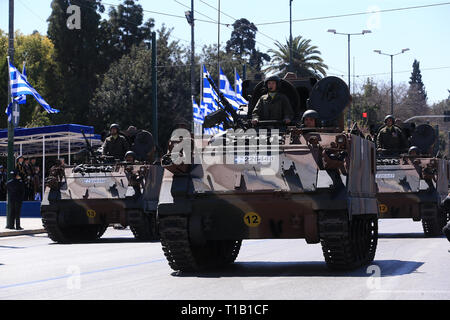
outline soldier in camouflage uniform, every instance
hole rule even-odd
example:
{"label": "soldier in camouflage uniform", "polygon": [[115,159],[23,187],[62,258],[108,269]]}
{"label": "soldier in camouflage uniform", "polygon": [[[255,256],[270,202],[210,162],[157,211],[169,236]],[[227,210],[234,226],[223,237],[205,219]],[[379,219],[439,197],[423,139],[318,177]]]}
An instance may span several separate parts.
{"label": "soldier in camouflage uniform", "polygon": [[377,136],[377,147],[379,151],[385,150],[388,152],[398,152],[407,147],[406,141],[402,132],[398,127],[394,126],[395,118],[391,115],[386,116],[384,121],[386,125],[380,130]]}
{"label": "soldier in camouflage uniform", "polygon": [[275,76],[271,76],[265,81],[265,85],[268,91],[268,93],[261,96],[256,104],[252,113],[252,122],[255,126],[259,121],[265,120],[269,120],[282,121],[286,124],[290,123],[294,116],[294,112],[286,95],[285,95],[279,91],[280,83],[279,77]]}
{"label": "soldier in camouflage uniform", "polygon": [[123,159],[125,154],[129,149],[129,145],[125,137],[119,134],[120,128],[118,124],[112,124],[110,127],[110,136],[106,138],[103,147],[103,155],[112,156],[116,159]]}

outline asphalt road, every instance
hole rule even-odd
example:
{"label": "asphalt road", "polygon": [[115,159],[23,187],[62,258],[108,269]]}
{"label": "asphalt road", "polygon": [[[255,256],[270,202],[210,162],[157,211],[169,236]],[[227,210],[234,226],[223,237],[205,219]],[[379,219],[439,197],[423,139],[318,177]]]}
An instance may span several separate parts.
{"label": "asphalt road", "polygon": [[421,224],[410,220],[381,220],[379,228],[380,236],[375,260],[372,265],[350,272],[335,272],[328,270],[324,262],[320,244],[309,245],[303,240],[249,240],[244,242],[235,264],[220,271],[201,274],[179,274],[172,271],[166,261],[159,242],[135,242],[130,230],[115,230],[110,227],[98,243],[65,245],[53,243],[46,234],[0,238],[0,300],[13,299],[84,299],[89,300],[118,299],[158,299],[247,300],[347,299],[354,300],[377,299],[387,300],[400,299],[450,299],[450,244],[444,237],[424,238]]}

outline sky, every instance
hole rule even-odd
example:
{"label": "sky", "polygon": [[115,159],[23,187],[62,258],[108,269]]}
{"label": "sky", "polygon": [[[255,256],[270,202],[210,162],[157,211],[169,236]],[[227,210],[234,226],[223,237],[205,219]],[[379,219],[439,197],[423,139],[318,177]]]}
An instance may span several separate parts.
{"label": "sky", "polygon": [[[361,33],[365,28],[372,31],[367,34],[350,36],[350,44],[351,90],[359,90],[368,77],[380,84],[390,85],[391,60],[389,56],[377,54],[373,50],[379,50],[387,54],[397,54],[405,48],[411,49],[393,57],[393,77],[394,85],[408,85],[414,59],[418,60],[430,104],[441,101],[449,96],[450,82],[450,2],[439,0],[390,0],[370,1],[366,0],[352,1],[318,0],[314,1],[292,0],[292,31],[293,37],[300,35],[311,40],[311,44],[317,46],[325,63],[329,66],[327,74],[342,77],[347,83],[348,77],[348,36],[330,33],[327,29],[334,29],[339,33]],[[194,0],[194,4],[195,30],[196,54],[205,45],[217,44],[219,35],[221,47],[225,45],[232,32],[232,24],[236,19],[245,18],[257,25],[256,45],[259,50],[265,52],[270,48],[275,48],[274,41],[285,43],[289,36],[289,0]],[[191,0],[138,0],[145,11],[145,19],[154,18],[158,30],[163,24],[169,28],[173,28],[173,39],[190,48],[191,31],[183,13],[191,8]],[[15,0],[15,29],[30,35],[35,29],[42,34],[47,34],[47,19],[51,12],[50,4],[52,0]],[[8,0],[0,0],[0,29],[8,31]],[[123,1],[117,0],[102,0],[106,9]],[[220,25],[220,32],[217,24],[219,3],[220,5],[220,22],[228,25]],[[161,14],[162,13],[178,16],[177,17]]]}

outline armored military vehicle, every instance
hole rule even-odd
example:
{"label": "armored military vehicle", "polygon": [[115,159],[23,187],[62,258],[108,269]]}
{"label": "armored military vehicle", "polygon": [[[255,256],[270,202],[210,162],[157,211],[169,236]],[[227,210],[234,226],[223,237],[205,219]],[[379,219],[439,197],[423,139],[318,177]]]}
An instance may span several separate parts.
{"label": "armored military vehicle", "polygon": [[377,197],[379,201],[380,219],[395,218],[411,218],[415,221],[422,221],[423,228],[425,236],[437,236],[442,234],[442,229],[449,219],[449,215],[442,203],[448,193],[448,184],[450,176],[448,161],[432,155],[433,146],[437,138],[433,127],[427,124],[422,124],[414,128],[410,138],[410,150],[415,153],[408,153],[408,149],[402,150],[392,150],[386,154],[383,149],[377,152],[377,168],[376,179],[378,188]]}
{"label": "armored military vehicle", "polygon": [[158,239],[156,224],[156,211],[163,170],[159,163],[148,162],[151,152],[148,147],[151,136],[147,131],[141,131],[137,135],[133,146],[135,161],[126,162],[97,155],[94,150],[88,148],[90,152],[89,160],[79,165],[65,166],[56,165],[51,168],[49,176],[46,181],[46,186],[41,208],[41,212],[43,224],[50,238],[55,242],[66,243],[92,241],[100,238],[110,224],[120,224],[125,227],[129,225],[135,237],[140,240],[149,240]]}
{"label": "armored military vehicle", "polygon": [[[289,74],[280,82],[281,91],[287,95],[295,112],[295,119],[288,127],[273,121],[260,121],[256,127],[251,127],[250,119],[241,119],[219,92],[223,108],[205,119],[205,126],[218,125],[213,119],[222,119],[227,130],[208,139],[195,139],[185,129],[172,134],[170,151],[161,160],[165,169],[159,200],[157,217],[163,251],[172,269],[182,271],[196,271],[218,267],[235,261],[243,239],[305,239],[307,243],[321,243],[326,263],[331,269],[352,269],[369,263],[374,259],[378,235],[375,172],[375,147],[373,143],[354,134],[343,132],[343,112],[350,100],[348,86],[337,77],[327,77],[317,82],[316,79],[299,79]],[[303,128],[300,119],[307,106],[320,113],[321,125],[317,128]],[[249,116],[264,91],[264,83],[248,84]]]}

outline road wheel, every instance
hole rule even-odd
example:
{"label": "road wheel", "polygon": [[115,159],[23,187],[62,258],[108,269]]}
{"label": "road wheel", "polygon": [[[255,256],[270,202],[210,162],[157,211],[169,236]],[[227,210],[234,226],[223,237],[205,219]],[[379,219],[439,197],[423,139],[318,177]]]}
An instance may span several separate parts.
{"label": "road wheel", "polygon": [[188,234],[188,218],[184,216],[171,216],[169,217],[159,218],[159,228],[162,247],[165,255],[171,268],[176,271],[193,272],[214,269],[234,262],[239,252],[242,240],[207,240],[203,245],[195,245],[191,244]]}
{"label": "road wheel", "polygon": [[134,237],[138,240],[143,241],[155,240],[159,240],[159,236],[157,231],[156,218],[156,213],[145,213],[141,211],[136,211],[129,212],[129,222],[130,228],[133,233]]}
{"label": "road wheel", "polygon": [[324,256],[328,267],[335,270],[350,270],[368,264],[373,261],[375,255],[378,237],[378,221],[376,215],[357,215],[353,216],[351,221],[349,221],[347,212],[323,212],[319,214],[319,223],[321,243]]}
{"label": "road wheel", "polygon": [[428,214],[422,217],[422,224],[425,236],[428,237],[434,237],[442,235],[442,230],[448,221],[449,217],[449,213],[445,212],[442,208],[436,206],[433,210],[431,215]]}

